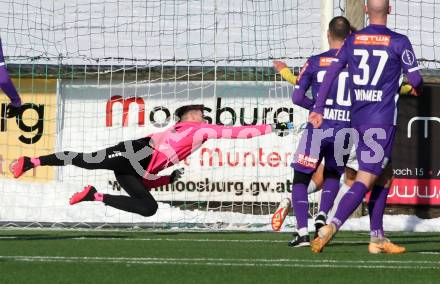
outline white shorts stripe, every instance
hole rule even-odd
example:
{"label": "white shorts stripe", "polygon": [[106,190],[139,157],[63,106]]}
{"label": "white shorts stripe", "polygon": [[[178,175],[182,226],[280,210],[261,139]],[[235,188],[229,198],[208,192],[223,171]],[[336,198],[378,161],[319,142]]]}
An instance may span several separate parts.
{"label": "white shorts stripe", "polygon": [[410,73],[418,70],[421,68],[418,66],[415,67],[410,69],[409,68],[408,73]]}
{"label": "white shorts stripe", "polygon": [[400,98],[399,94],[397,94],[399,93],[395,94],[394,101],[395,101],[394,114],[393,125],[395,126],[397,125],[397,121],[398,109],[397,107],[399,98]]}

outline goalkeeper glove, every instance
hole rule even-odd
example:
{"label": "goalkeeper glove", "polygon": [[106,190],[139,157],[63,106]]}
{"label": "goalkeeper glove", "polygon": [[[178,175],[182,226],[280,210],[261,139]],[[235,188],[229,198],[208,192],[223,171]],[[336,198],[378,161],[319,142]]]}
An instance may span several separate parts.
{"label": "goalkeeper glove", "polygon": [[292,122],[285,122],[281,123],[275,123],[271,125],[273,131],[284,131],[294,129],[294,126]]}
{"label": "goalkeeper glove", "polygon": [[411,90],[413,89],[412,86],[406,83],[405,83],[401,85],[399,90],[399,94],[401,95],[405,95],[410,94]]}
{"label": "goalkeeper glove", "polygon": [[178,169],[177,169],[172,172],[170,176],[170,182],[173,183],[181,178],[184,173],[184,169],[182,168]]}
{"label": "goalkeeper glove", "polygon": [[421,87],[416,89],[409,84],[405,83],[403,84],[402,84],[399,90],[399,94],[402,95],[420,96],[422,93],[422,89]]}

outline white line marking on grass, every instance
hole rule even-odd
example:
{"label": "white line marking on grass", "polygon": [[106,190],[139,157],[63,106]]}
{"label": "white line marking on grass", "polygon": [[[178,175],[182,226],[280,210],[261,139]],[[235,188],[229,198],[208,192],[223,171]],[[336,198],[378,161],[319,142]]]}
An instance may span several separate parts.
{"label": "white line marking on grass", "polygon": [[[70,240],[68,239],[77,240],[88,240],[111,241],[165,241],[188,242],[223,242],[246,243],[287,243],[287,240],[274,240],[242,239],[211,239],[207,238],[201,239],[174,238],[134,238],[102,237],[83,237],[79,236],[77,237],[62,237],[61,240]],[[345,244],[368,244],[368,241],[341,241],[335,240],[330,243]],[[31,235],[22,237],[24,236],[19,237],[13,236],[0,236],[0,239],[31,239],[34,237]],[[49,235],[46,239],[52,239]]]}
{"label": "white line marking on grass", "polygon": [[[109,257],[96,257],[54,256],[0,256],[0,259],[5,261],[28,262],[49,262],[72,263],[112,263],[125,264],[148,265],[156,264],[157,265],[187,265],[210,266],[253,267],[294,267],[317,268],[357,268],[380,269],[403,269],[407,270],[430,269],[440,269],[438,262],[420,261],[363,261],[323,260],[287,259],[227,259],[205,258],[145,258]],[[407,264],[405,265],[395,265],[398,263]],[[417,265],[406,265],[410,263],[417,264]],[[427,266],[426,264],[432,264]]]}
{"label": "white line marking on grass", "polygon": [[113,241],[117,240],[126,241],[166,241],[189,242],[227,242],[246,243],[250,242],[257,243],[283,243],[288,241],[280,240],[262,240],[230,239],[197,239],[175,238],[119,238],[115,237],[109,238],[105,238],[96,237],[98,238],[91,237],[93,238],[85,237],[74,237],[71,239],[78,240],[109,240]]}
{"label": "white line marking on grass", "polygon": [[440,252],[431,252],[427,251],[425,252],[417,252],[420,254],[437,255],[440,254]]}

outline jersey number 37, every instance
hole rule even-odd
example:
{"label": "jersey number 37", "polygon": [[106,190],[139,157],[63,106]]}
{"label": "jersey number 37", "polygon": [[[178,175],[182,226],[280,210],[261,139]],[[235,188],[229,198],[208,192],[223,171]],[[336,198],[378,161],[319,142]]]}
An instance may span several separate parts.
{"label": "jersey number 37", "polygon": [[386,63],[389,57],[387,51],[383,50],[372,50],[372,57],[379,57],[379,62],[378,60],[377,68],[370,82],[370,67],[367,62],[370,56],[369,51],[364,49],[354,49],[354,56],[361,56],[360,62],[358,67],[361,71],[361,74],[357,74],[353,76],[353,83],[362,86],[367,85],[376,86],[381,76],[384,69]]}

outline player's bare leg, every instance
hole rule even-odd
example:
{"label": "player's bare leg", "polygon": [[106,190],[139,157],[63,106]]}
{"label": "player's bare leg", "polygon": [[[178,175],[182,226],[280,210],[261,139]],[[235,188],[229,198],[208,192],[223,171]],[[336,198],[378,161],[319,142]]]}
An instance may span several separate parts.
{"label": "player's bare leg", "polygon": [[322,189],[322,188],[324,181],[324,165],[321,163],[318,167],[314,174],[313,173],[312,178],[307,189],[307,193],[310,194],[314,193]]}

